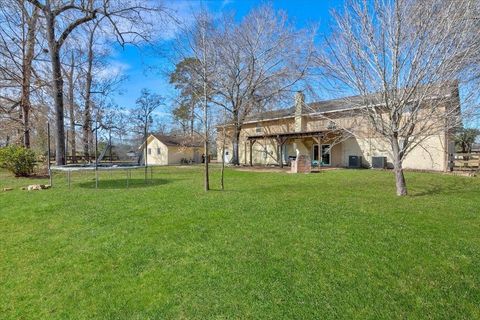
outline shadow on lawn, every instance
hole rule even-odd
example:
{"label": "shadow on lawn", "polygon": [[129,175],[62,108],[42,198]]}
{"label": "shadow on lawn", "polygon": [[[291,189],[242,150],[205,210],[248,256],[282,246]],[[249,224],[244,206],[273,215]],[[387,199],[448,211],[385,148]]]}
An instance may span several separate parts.
{"label": "shadow on lawn", "polygon": [[421,191],[412,191],[410,194],[411,197],[420,197],[425,196],[436,195],[441,194],[447,191],[446,189],[438,185],[436,186],[431,186],[430,188],[426,188]]}
{"label": "shadow on lawn", "polygon": [[[145,180],[136,178],[134,179],[130,179],[128,183],[128,188],[146,188],[158,186],[167,184],[172,182],[172,180],[162,179],[148,179],[145,183]],[[98,189],[127,189],[127,179],[99,179],[98,185]],[[90,189],[95,188],[95,180],[89,181],[76,184],[82,188],[86,188]]]}
{"label": "shadow on lawn", "polygon": [[456,194],[467,193],[471,192],[477,188],[477,186],[466,183],[457,183],[455,184],[449,184],[447,185],[443,184],[439,184],[431,185],[420,190],[412,191],[410,194],[411,197],[417,197],[437,195],[449,195]]}

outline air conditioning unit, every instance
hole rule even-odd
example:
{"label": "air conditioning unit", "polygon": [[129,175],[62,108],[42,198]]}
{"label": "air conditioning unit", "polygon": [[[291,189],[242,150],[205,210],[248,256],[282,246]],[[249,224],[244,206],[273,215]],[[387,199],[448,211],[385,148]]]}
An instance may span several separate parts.
{"label": "air conditioning unit", "polygon": [[387,158],[383,156],[373,156],[372,159],[372,168],[377,169],[385,169],[387,166]]}
{"label": "air conditioning unit", "polygon": [[349,156],[348,167],[351,168],[361,168],[361,162],[362,164],[361,158],[363,157],[359,156],[351,155]]}

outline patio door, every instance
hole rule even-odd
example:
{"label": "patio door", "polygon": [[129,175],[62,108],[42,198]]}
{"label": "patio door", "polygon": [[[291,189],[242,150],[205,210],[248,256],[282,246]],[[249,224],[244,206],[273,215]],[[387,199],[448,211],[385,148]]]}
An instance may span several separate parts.
{"label": "patio door", "polygon": [[[320,165],[323,166],[330,166],[331,162],[331,145],[329,144],[322,144],[321,147],[321,160]],[[313,147],[313,153],[312,158],[315,163],[318,163],[318,144],[314,144]]]}

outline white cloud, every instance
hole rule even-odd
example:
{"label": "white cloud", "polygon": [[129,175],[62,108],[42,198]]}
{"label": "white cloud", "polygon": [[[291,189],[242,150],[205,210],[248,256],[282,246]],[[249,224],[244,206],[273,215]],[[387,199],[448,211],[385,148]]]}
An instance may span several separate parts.
{"label": "white cloud", "polygon": [[110,61],[107,67],[102,69],[98,71],[95,76],[99,79],[102,80],[111,78],[125,74],[127,70],[131,68],[130,65],[120,61],[114,60]]}

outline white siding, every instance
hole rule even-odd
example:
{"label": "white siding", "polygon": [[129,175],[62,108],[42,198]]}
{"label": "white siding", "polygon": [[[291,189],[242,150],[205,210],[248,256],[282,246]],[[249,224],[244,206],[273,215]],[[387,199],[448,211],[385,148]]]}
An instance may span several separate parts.
{"label": "white siding", "polygon": [[[168,165],[168,155],[169,151],[167,146],[158,140],[159,139],[154,138],[149,144],[148,142],[147,148],[151,148],[151,152],[152,153],[147,156],[147,162],[148,164],[157,165]],[[160,154],[159,155],[157,151],[158,149],[160,150]]]}

